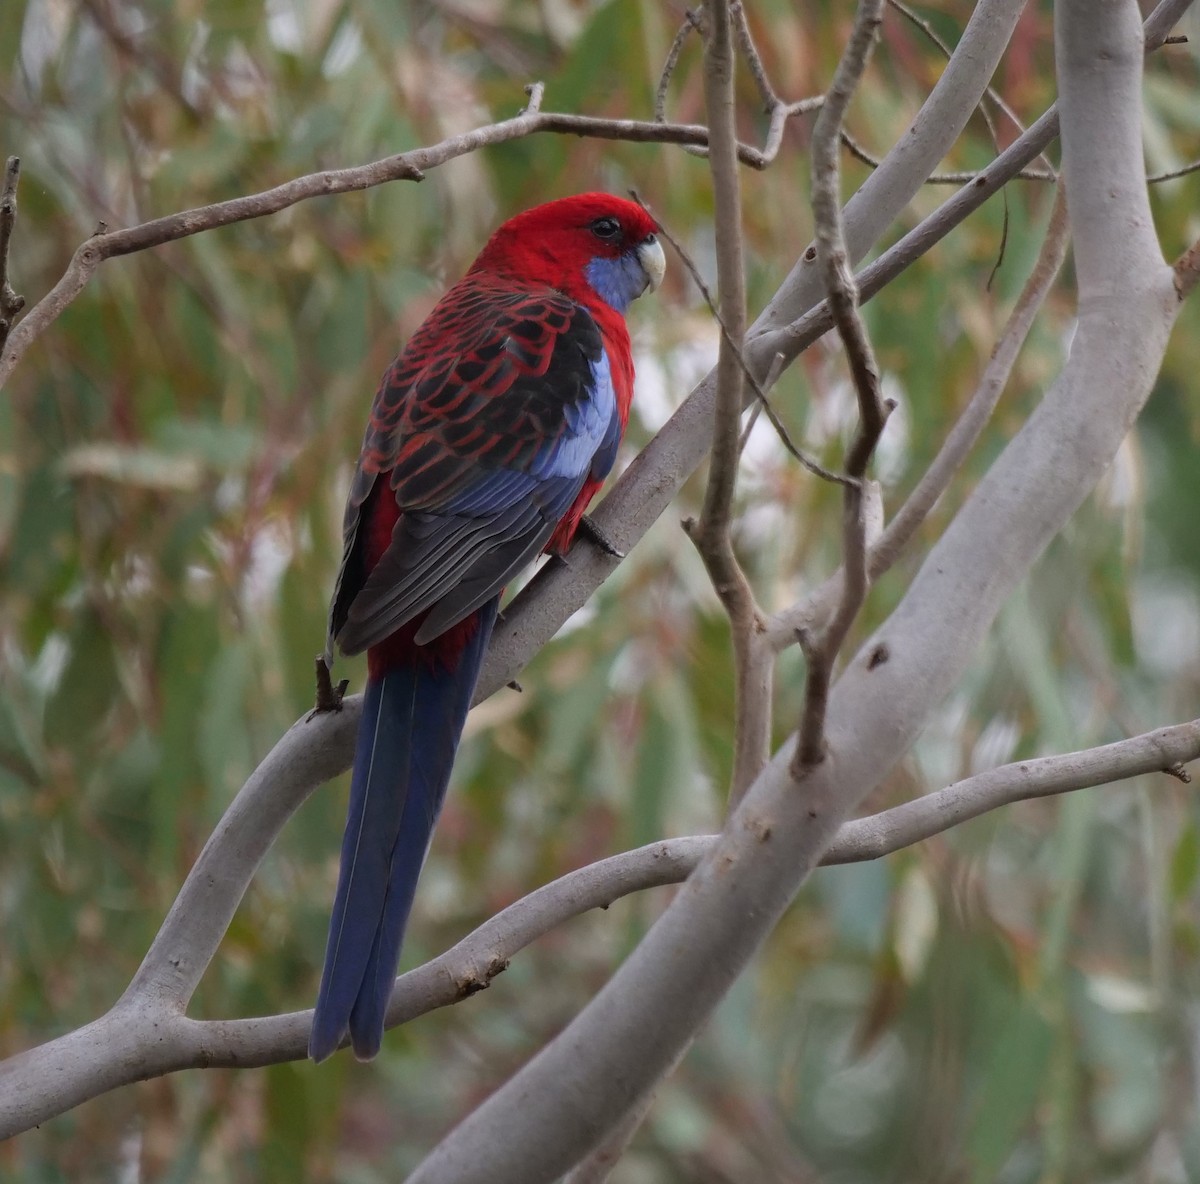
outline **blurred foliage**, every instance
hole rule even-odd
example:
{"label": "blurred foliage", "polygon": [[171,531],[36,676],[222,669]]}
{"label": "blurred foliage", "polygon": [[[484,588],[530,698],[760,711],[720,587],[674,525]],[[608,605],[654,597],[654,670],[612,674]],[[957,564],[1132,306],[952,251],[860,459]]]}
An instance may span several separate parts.
{"label": "blurred foliage", "polygon": [[[711,200],[704,163],[676,149],[539,136],[450,163],[424,181],[326,200],[109,263],[24,360],[0,404],[0,1053],[10,1055],[80,1025],[110,1006],[128,981],[209,830],[248,772],[311,698],[311,657],[321,645],[346,485],[377,374],[502,216],[568,191],[638,187],[711,274]],[[1200,1179],[1196,1054],[1200,1033],[1200,815],[1184,787],[1162,777],[1001,811],[880,863],[818,872],[659,1098],[614,1181],[1172,1182]],[[682,6],[674,0],[413,0],[6,0],[0,7],[0,147],[24,160],[13,279],[33,301],[50,288],[86,234],[266,187],[321,167],[363,163],[515,112],[527,81],[545,79],[548,108],[644,118]],[[404,964],[438,953],[504,904],[562,872],[653,837],[717,828],[730,761],[730,666],[724,621],[677,523],[702,489],[694,479],[674,509],[523,677],[524,695],[502,692],[474,714],[420,894]],[[385,1181],[401,1173],[583,1005],[670,896],[664,890],[577,920],[525,952],[487,993],[390,1034],[379,1061],[182,1074],[115,1092],[0,1147],[0,1178],[24,1181]],[[999,761],[1088,745],[1196,715],[1200,694],[1199,300],[1181,318],[1156,394],[1110,477],[1007,608],[967,678],[871,805],[878,809]],[[1050,201],[1045,187],[1013,185],[875,300],[867,314],[898,410],[878,461],[890,506],[912,486],[965,401],[1035,253]],[[200,988],[192,1015],[237,1016],[307,1007],[315,995],[342,820],[344,785],[318,792],[274,847]],[[738,540],[766,605],[781,607],[837,562],[836,492],[793,467],[761,424],[748,451]],[[713,359],[716,333],[678,266],[660,297],[635,308],[640,397],[625,456],[645,441]],[[907,561],[873,592],[863,630],[896,604],[924,548],[1057,372],[1071,330],[1072,298],[1064,283],[1034,331],[990,432]],[[776,167],[744,178],[751,300],[761,308],[807,241],[806,125],[792,125]],[[789,98],[820,91],[848,27],[846,3],[753,0],[751,17],[776,87]],[[857,139],[880,152],[896,140],[942,67],[922,33],[889,10],[881,49],[851,117]],[[1154,55],[1146,89],[1149,167],[1175,167],[1200,150],[1195,42]],[[850,407],[837,352],[816,347],[782,380],[776,400],[796,435],[835,463]],[[997,83],[1026,121],[1053,100],[1049,2],[1026,11]],[[1200,178],[1158,186],[1154,206],[1168,257],[1200,234]],[[689,44],[671,88],[678,118],[703,119],[698,45]],[[802,665],[794,652],[780,659],[778,739],[796,717]],[[971,10],[966,0],[937,0],[921,10],[953,42]],[[977,119],[947,164],[976,167],[994,151]],[[760,103],[742,78],[742,133],[761,137]],[[946,196],[933,187],[918,196],[897,234]],[[847,187],[867,175],[848,160]]]}

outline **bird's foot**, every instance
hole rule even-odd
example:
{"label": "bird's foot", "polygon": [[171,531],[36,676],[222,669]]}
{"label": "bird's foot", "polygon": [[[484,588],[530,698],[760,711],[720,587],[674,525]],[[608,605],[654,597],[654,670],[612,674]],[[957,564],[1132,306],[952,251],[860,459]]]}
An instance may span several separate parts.
{"label": "bird's foot", "polygon": [[336,687],[332,683],[329,659],[324,655],[320,655],[315,659],[316,681],[316,695],[314,707],[306,718],[306,722],[323,713],[340,711],[349,680],[341,680]]}
{"label": "bird's foot", "polygon": [[623,560],[627,554],[616,546],[601,527],[589,516],[585,514],[580,517],[578,528],[578,533],[583,534],[604,553],[618,560]]}

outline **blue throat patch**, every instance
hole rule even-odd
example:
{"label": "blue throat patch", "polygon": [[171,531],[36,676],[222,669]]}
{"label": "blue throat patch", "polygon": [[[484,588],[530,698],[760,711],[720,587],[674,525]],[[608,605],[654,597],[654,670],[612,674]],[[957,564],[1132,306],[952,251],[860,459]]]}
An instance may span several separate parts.
{"label": "blue throat patch", "polygon": [[623,314],[631,302],[643,292],[647,284],[647,278],[634,250],[630,250],[615,258],[595,257],[585,267],[585,276],[599,297],[618,312]]}

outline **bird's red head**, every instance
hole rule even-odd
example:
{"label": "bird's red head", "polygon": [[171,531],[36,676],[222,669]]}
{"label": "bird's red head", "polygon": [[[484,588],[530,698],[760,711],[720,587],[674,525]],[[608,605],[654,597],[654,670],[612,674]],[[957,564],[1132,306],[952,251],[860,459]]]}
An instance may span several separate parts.
{"label": "bird's red head", "polygon": [[631,201],[603,193],[587,193],[550,202],[515,216],[496,230],[471,269],[546,283],[588,303],[598,297],[620,312],[647,288],[657,288],[666,266],[655,222],[642,207]]}

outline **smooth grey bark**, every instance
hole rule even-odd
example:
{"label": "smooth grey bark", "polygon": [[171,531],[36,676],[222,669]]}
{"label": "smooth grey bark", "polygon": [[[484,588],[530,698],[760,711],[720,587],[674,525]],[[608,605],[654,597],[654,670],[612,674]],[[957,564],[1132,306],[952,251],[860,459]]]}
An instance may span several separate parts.
{"label": "smooth grey bark", "polygon": [[[129,990],[111,1012],[88,1026],[0,1064],[0,1139],[119,1085],[187,1067],[257,1065],[302,1056],[310,1013],[214,1022],[188,1021],[183,1012],[264,852],[293,811],[315,787],[349,766],[359,702],[351,697],[343,714],[300,723],[288,732],[242,790],[204,850]],[[646,529],[702,457],[711,432],[711,392],[702,385],[625,477],[606,506],[610,519],[629,523],[626,544]],[[607,562],[587,551],[566,571],[539,580],[505,623],[506,634],[490,662],[489,686],[502,685],[506,668],[518,669],[608,572]],[[401,979],[390,1014],[393,1023],[454,1000],[456,991],[485,984],[497,938],[512,921],[496,918],[453,950]],[[986,84],[1021,5],[1014,0],[982,0],[954,55],[955,61],[972,65],[970,85],[954,83],[955,109],[964,118]],[[957,222],[1000,182],[1034,157],[1054,135],[1054,119],[1046,116],[981,178],[982,186],[967,186],[913,235],[918,251]],[[892,175],[846,224],[863,235],[877,222],[884,226],[907,200],[903,193],[920,171],[897,167]],[[948,148],[958,127],[952,119],[944,129],[928,125],[915,140],[926,145],[921,163],[936,162]],[[1191,0],[1163,0],[1147,24],[1148,37],[1159,43]],[[662,848],[663,870],[678,878],[691,863],[671,862],[684,839]],[[793,325],[760,337],[774,349],[777,338],[802,332]],[[789,311],[802,305],[797,289],[786,297]],[[783,309],[783,293],[770,308]],[[899,153],[913,150],[907,138]],[[773,784],[771,769],[762,784]]]}
{"label": "smooth grey bark", "polygon": [[[1059,0],[1056,10],[1057,60],[1066,180],[1077,258],[1079,328],[1063,373],[936,543],[897,610],[850,663],[833,691],[828,717],[829,757],[797,783],[788,775],[792,744],[785,745],[752,788],[716,844],[629,959],[575,1021],[445,1139],[410,1178],[410,1184],[548,1184],[596,1145],[659,1078],[744,968],[847,817],[899,759],[962,673],[1005,599],[1103,475],[1151,389],[1177,308],[1173,272],[1162,259],[1153,231],[1144,179],[1141,134],[1142,31],[1135,0]],[[873,666],[869,657],[882,644],[889,660]]]}

